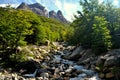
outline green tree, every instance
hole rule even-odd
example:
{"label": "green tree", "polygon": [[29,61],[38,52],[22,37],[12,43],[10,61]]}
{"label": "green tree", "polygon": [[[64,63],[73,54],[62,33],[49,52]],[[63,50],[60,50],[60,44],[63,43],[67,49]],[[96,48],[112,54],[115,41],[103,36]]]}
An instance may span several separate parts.
{"label": "green tree", "polygon": [[[111,44],[113,44],[112,47],[116,47],[118,48],[120,47],[118,43],[120,42],[119,37],[119,36],[115,34],[119,34],[120,26],[119,21],[120,23],[120,19],[119,14],[120,13],[119,8],[114,7],[110,2],[107,2],[100,4],[98,0],[80,0],[80,4],[82,7],[82,11],[78,11],[78,16],[75,16],[76,19],[75,19],[71,25],[74,27],[74,34],[72,38],[70,39],[72,43],[81,45],[85,48],[94,48],[101,45],[97,44],[101,42],[104,47],[103,46],[103,51],[109,50],[107,49],[111,47]],[[97,36],[100,41],[96,40],[95,37]],[[99,26],[100,28],[101,26],[100,31],[97,30],[99,30]],[[98,28],[95,28],[95,26],[98,27]],[[95,40],[95,43],[92,42]],[[99,49],[98,47],[98,51],[100,51]],[[97,33],[96,30],[97,31],[99,32]],[[104,42],[105,40],[106,44]],[[100,32],[101,32],[103,33],[99,33]],[[97,15],[97,19],[96,17]],[[107,24],[106,22],[107,20]],[[105,32],[106,30],[106,34]],[[102,34],[102,36],[100,35]],[[104,26],[106,27],[103,27]]]}
{"label": "green tree", "polygon": [[91,45],[92,48],[95,53],[99,53],[104,52],[110,49],[112,45],[111,40],[111,38],[109,29],[107,29],[107,26],[108,22],[104,19],[106,18],[102,17],[95,16],[94,21],[94,23],[92,29],[93,30],[92,33],[92,47]]}
{"label": "green tree", "polygon": [[26,43],[25,39],[26,35],[30,35],[32,33],[32,29],[31,28],[33,25],[31,21],[33,21],[31,17],[32,14],[33,16],[33,13],[28,11],[16,10],[7,10],[6,8],[4,9],[5,8],[1,9],[4,11],[1,13],[0,14],[1,18],[0,19],[0,30],[1,42],[2,40],[1,44],[3,49],[7,49],[9,47],[12,51],[12,49],[16,49],[17,47],[18,46],[22,44],[25,44]]}

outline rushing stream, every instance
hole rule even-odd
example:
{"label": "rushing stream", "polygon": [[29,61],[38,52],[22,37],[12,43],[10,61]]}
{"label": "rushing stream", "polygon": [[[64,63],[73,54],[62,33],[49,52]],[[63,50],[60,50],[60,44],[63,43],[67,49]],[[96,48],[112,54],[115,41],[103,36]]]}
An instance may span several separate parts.
{"label": "rushing stream", "polygon": [[[78,76],[74,77],[70,77],[69,80],[102,80],[100,79],[99,79],[97,73],[94,71],[85,69],[85,67],[78,65],[77,64],[75,61],[72,61],[66,60],[62,58],[61,59],[61,55],[65,55],[61,52],[60,53],[62,54],[56,54],[55,53],[54,58],[51,62],[56,64],[55,65],[57,64],[59,66],[55,68],[57,68],[61,71],[59,72],[71,73],[69,74],[73,73],[74,75],[74,71],[72,72],[71,72],[73,69],[77,71],[78,72],[82,72],[76,75]],[[68,65],[67,66],[67,67],[64,66]]]}

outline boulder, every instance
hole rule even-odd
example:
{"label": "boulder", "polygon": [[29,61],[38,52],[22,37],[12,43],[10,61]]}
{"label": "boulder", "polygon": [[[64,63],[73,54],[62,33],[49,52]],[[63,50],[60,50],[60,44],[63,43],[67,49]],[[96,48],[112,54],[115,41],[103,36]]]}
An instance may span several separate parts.
{"label": "boulder", "polygon": [[102,56],[101,56],[97,59],[96,64],[97,66],[102,65],[104,64],[105,60],[106,59]]}
{"label": "boulder", "polygon": [[111,56],[107,58],[104,64],[104,66],[108,66],[106,67],[110,66],[114,66],[115,64],[115,56]]}
{"label": "boulder", "polygon": [[81,46],[78,47],[73,51],[71,55],[68,56],[70,60],[75,60],[79,59],[84,52],[85,52]]}
{"label": "boulder", "polygon": [[95,61],[95,57],[94,52],[93,54],[91,49],[86,49],[88,50],[83,50],[84,52],[79,53],[82,55],[81,58],[79,58],[78,64],[85,65],[85,64],[89,64],[90,66],[90,62],[92,64],[97,63],[93,61]]}

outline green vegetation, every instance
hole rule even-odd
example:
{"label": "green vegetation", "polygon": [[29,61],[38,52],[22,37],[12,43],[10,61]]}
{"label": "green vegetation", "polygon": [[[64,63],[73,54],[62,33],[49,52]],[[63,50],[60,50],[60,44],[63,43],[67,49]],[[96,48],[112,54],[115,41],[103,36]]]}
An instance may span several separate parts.
{"label": "green vegetation", "polygon": [[105,52],[105,50],[109,50],[110,49],[112,45],[110,44],[112,44],[111,41],[111,36],[109,35],[110,33],[109,29],[107,29],[107,22],[104,17],[101,17],[95,16],[93,25],[92,30],[92,46],[91,46],[94,52],[97,53],[101,52]]}
{"label": "green vegetation", "polygon": [[39,16],[31,11],[19,10],[18,10],[8,7],[4,8],[0,8],[0,41],[0,54],[3,54],[4,56],[5,61],[6,59],[19,62],[26,60],[25,57],[25,53],[20,53],[17,51],[17,47],[25,45],[30,44],[40,45],[45,43],[47,41],[45,40],[54,41],[66,41],[68,36],[69,38],[70,36],[70,34],[68,35],[69,30],[67,29],[70,28],[68,24],[64,24],[59,21],[49,18],[47,18],[43,16]]}
{"label": "green vegetation", "polygon": [[120,48],[120,35],[119,37],[120,31],[120,8],[117,8],[113,6],[110,2],[106,2],[106,3],[99,4],[98,0],[80,0],[80,4],[82,7],[82,11],[78,11],[78,15],[80,16],[75,16],[76,18],[71,25],[74,27],[74,33],[73,37],[69,40],[69,43],[73,44],[77,44],[81,45],[85,48],[92,48],[95,53],[99,53],[104,52],[112,48]]}

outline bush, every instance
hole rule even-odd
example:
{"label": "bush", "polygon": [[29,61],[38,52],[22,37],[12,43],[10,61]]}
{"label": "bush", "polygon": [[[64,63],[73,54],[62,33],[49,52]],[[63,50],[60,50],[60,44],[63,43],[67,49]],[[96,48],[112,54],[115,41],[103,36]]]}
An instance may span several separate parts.
{"label": "bush", "polygon": [[27,60],[26,55],[23,53],[18,53],[16,54],[11,54],[10,57],[11,61],[16,62],[22,62]]}

